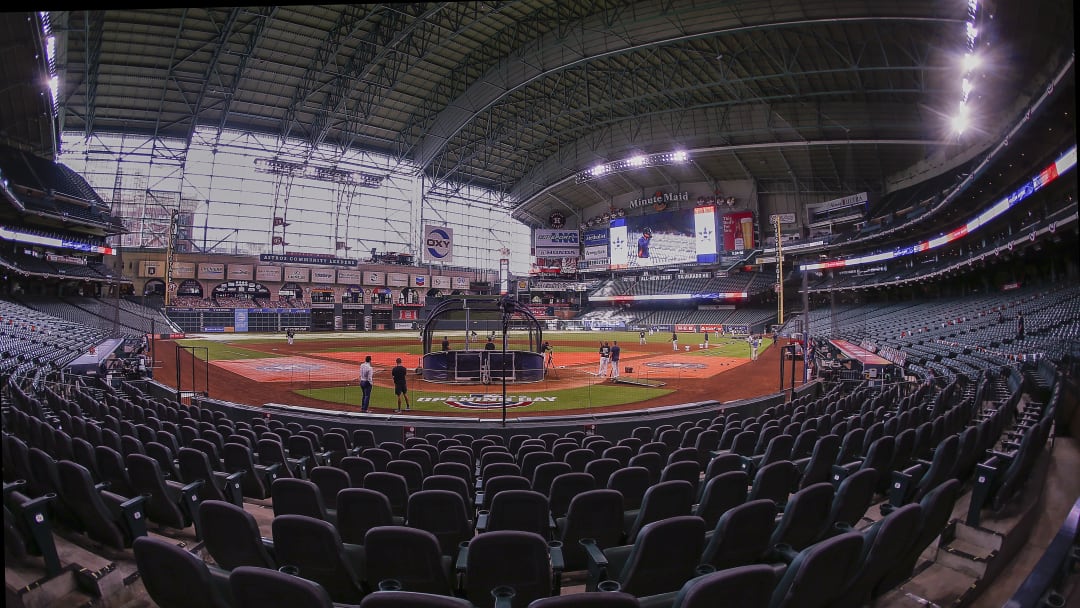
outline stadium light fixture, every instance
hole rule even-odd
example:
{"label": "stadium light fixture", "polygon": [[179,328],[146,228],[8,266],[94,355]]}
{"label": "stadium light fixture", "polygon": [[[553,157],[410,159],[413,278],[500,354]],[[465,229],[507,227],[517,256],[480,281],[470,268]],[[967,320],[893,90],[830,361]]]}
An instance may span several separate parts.
{"label": "stadium light fixture", "polygon": [[582,183],[609,174],[646,167],[654,167],[686,163],[689,159],[689,154],[684,150],[678,150],[651,154],[636,154],[626,159],[605,163],[601,163],[580,171],[575,175],[576,183]]}
{"label": "stadium light fixture", "polygon": [[962,73],[967,74],[978,68],[981,64],[981,57],[972,52],[967,52],[963,57],[961,61]]}

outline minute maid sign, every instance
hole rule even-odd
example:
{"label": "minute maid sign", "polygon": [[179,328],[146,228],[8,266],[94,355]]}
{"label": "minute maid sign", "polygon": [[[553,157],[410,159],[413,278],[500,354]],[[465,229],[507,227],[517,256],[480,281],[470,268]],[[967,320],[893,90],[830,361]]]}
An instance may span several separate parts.
{"label": "minute maid sign", "polygon": [[[418,403],[422,402],[443,403],[451,407],[462,409],[498,409],[502,408],[503,398],[501,394],[470,394],[466,395],[456,395],[432,397],[418,397],[414,401]],[[558,397],[548,396],[506,395],[506,408],[521,408],[540,402],[555,402]]]}
{"label": "minute maid sign", "polygon": [[427,262],[453,262],[453,231],[450,227],[425,225],[424,227],[422,249],[422,261]]}

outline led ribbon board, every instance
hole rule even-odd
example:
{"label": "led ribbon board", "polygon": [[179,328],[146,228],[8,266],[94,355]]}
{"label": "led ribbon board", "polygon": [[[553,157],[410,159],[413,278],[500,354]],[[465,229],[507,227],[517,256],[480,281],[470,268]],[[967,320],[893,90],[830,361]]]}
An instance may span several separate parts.
{"label": "led ribbon board", "polygon": [[844,259],[837,259],[808,264],[800,264],[799,269],[803,271],[842,268],[891,260],[938,248],[958,240],[980,228],[1003,214],[1076,166],[1076,146],[1073,147],[1012,193],[996,202],[963,225],[944,235],[885,252]]}
{"label": "led ribbon board", "polygon": [[5,227],[0,226],[0,238],[12,241],[42,246],[53,247],[107,255],[115,255],[115,250],[110,247],[102,247],[83,242],[25,233]]}

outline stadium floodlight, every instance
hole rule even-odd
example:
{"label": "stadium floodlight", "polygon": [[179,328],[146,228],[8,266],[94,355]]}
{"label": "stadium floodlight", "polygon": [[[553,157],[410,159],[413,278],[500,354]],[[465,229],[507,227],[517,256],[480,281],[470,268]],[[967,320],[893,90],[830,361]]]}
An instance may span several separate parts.
{"label": "stadium floodlight", "polygon": [[970,79],[964,76],[961,83],[961,88],[963,95],[966,100],[970,93],[973,89],[973,85]]}
{"label": "stadium floodlight", "polygon": [[981,63],[981,59],[976,53],[968,52],[963,57],[961,61],[962,70],[966,74],[971,72],[979,67]]}
{"label": "stadium floodlight", "polygon": [[601,163],[580,171],[575,175],[576,183],[582,183],[610,174],[645,167],[654,167],[686,163],[689,159],[689,154],[684,150],[675,150],[677,151],[662,152],[650,154],[636,154],[631,157],[607,163]]}
{"label": "stadium floodlight", "polygon": [[971,43],[977,38],[978,34],[978,30],[972,22],[966,22],[966,31],[968,42]]}

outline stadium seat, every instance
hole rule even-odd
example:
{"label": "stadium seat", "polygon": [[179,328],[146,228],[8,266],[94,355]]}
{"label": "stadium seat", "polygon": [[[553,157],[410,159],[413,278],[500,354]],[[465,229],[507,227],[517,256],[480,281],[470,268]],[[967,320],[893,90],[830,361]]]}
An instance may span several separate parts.
{"label": "stadium seat", "polygon": [[611,547],[620,545],[623,537],[623,519],[622,496],[614,490],[598,489],[580,493],[572,499],[566,515],[556,520],[558,539],[562,544],[563,555],[567,571],[584,570],[586,566],[585,550],[579,542],[584,538],[592,538],[600,547]]}
{"label": "stadium seat", "polygon": [[233,570],[242,566],[276,569],[278,567],[272,553],[273,543],[262,537],[256,519],[242,507],[224,501],[209,500],[199,503],[199,515],[205,534],[204,546],[217,565],[226,570]]}
{"label": "stadium seat", "polygon": [[530,602],[542,598],[559,595],[561,587],[562,553],[557,547],[549,547],[542,537],[530,532],[504,530],[484,533],[471,540],[461,550],[455,563],[455,568],[462,577],[463,585],[460,593],[478,608],[494,608],[495,602],[492,591],[498,587],[510,587],[513,593],[511,608],[526,608]]}
{"label": "stadium seat", "polygon": [[849,532],[822,541],[799,552],[786,570],[777,584],[770,601],[770,608],[824,608],[836,600],[847,586],[857,568],[863,544],[863,537],[859,533]]}
{"label": "stadium seat", "polygon": [[748,490],[748,481],[747,474],[742,471],[730,471],[710,479],[705,487],[699,503],[695,507],[693,514],[703,519],[706,523],[706,530],[712,530],[722,515],[732,508],[745,502]]}
{"label": "stadium seat", "polygon": [[366,562],[363,546],[344,544],[332,523],[300,515],[279,515],[274,517],[272,524],[272,532],[276,557],[280,565],[296,567],[299,576],[320,584],[335,602],[358,603],[367,592],[362,583],[365,579]]}
{"label": "stadium seat", "polygon": [[452,595],[455,581],[450,555],[444,555],[438,539],[431,533],[425,530],[401,526],[379,526],[368,530],[364,544],[367,584],[370,589],[382,588],[385,581],[394,580],[393,590],[409,591],[442,595]]}
{"label": "stadium seat", "polygon": [[585,542],[589,573],[587,590],[596,591],[602,581],[613,580],[619,584],[619,590],[638,597],[649,596],[678,591],[685,582],[695,576],[704,543],[705,526],[703,520],[694,516],[684,515],[652,522],[644,526],[633,544],[616,547],[602,548],[594,543]]}
{"label": "stadium seat", "polygon": [[767,608],[775,585],[775,574],[773,568],[768,565],[758,564],[737,567],[711,573],[692,579],[683,585],[673,601],[672,608]]}
{"label": "stadium seat", "polygon": [[[457,492],[433,489],[427,489],[414,493],[409,498],[406,520],[409,526],[431,533],[437,540],[443,555],[455,555],[461,542],[470,538],[473,531],[473,522],[468,514],[463,497]],[[451,477],[443,477],[450,480],[461,481]]]}
{"label": "stadium seat", "polygon": [[133,549],[139,574],[151,599],[161,608],[186,608],[194,605],[212,608],[231,608],[232,600],[228,573],[208,565],[201,559],[190,552],[174,544],[158,538],[141,537],[134,540]]}
{"label": "stadium seat", "polygon": [[747,502],[731,508],[721,516],[711,533],[700,558],[700,562],[711,566],[718,571],[755,562],[764,556],[771,547],[771,538],[777,509],[775,503],[767,499]]}
{"label": "stadium seat", "polygon": [[334,604],[328,592],[321,585],[301,577],[263,568],[243,566],[232,571],[229,576],[230,589],[235,602],[235,608],[266,608],[270,606],[288,606],[292,608],[333,608]]}

